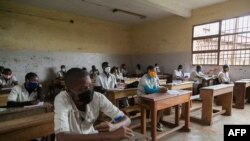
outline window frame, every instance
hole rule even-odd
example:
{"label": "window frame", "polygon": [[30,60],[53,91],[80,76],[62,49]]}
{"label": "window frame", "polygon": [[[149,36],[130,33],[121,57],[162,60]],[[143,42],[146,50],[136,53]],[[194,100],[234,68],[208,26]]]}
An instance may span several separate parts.
{"label": "window frame", "polygon": [[[221,66],[224,64],[220,65],[220,55],[221,51],[235,51],[246,50],[250,50],[250,49],[231,49],[221,50],[221,37],[223,36],[234,35],[248,33],[250,33],[250,31],[239,32],[224,34],[222,36],[221,32],[222,25],[222,21],[231,19],[236,18],[238,18],[246,16],[250,16],[249,14],[245,14],[247,15],[236,16],[238,17],[233,17],[221,20],[217,20],[209,22],[199,23],[201,24],[196,24],[192,26],[192,32],[191,49],[191,56],[192,66],[198,65],[209,66]],[[193,44],[194,40],[204,39],[208,39],[210,38],[218,38],[218,48],[217,50],[213,50],[197,51],[193,51],[194,47]],[[199,37],[194,37],[194,27],[207,24],[217,23],[218,21],[219,25],[219,30],[218,34],[214,35],[203,36]],[[197,54],[200,53],[217,53],[217,64],[194,64],[193,59],[193,54]],[[236,65],[234,64],[229,66],[250,66],[250,64],[248,65]]]}

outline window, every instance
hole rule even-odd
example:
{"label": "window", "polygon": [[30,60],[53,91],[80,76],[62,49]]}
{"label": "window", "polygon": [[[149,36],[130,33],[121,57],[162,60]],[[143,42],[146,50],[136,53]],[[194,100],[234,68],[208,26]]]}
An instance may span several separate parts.
{"label": "window", "polygon": [[201,25],[197,25],[193,27],[192,53],[192,61],[194,65],[200,64],[205,65],[222,65],[226,64],[231,65],[250,65],[250,16],[244,16],[242,17],[234,18],[215,22]]}

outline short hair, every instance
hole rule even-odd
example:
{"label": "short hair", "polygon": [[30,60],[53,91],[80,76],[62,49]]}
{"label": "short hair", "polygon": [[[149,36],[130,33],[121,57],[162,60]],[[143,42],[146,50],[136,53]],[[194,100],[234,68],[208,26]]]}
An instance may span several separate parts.
{"label": "short hair", "polygon": [[37,74],[33,72],[30,72],[26,74],[25,77],[25,81],[31,80],[32,78],[37,77],[39,76]]}
{"label": "short hair", "polygon": [[110,72],[113,73],[114,73],[117,68],[115,65],[114,67],[112,67]]}
{"label": "short hair", "polygon": [[201,65],[197,65],[196,68],[197,70],[198,68],[201,69],[202,68]]}
{"label": "short hair", "polygon": [[147,71],[152,70],[156,69],[153,67],[155,66],[150,65],[147,67]]}
{"label": "short hair", "polygon": [[102,64],[102,68],[106,67],[110,64],[107,62],[103,62]]}
{"label": "short hair", "polygon": [[157,64],[156,62],[155,66],[159,65]]}
{"label": "short hair", "polygon": [[61,69],[64,68],[66,68],[65,65],[61,65]]}
{"label": "short hair", "polygon": [[182,69],[183,67],[184,66],[180,65],[179,64],[178,69]]}
{"label": "short hair", "polygon": [[7,75],[9,72],[11,74],[12,73],[11,69],[7,68],[3,69],[2,75],[3,74]]}
{"label": "short hair", "polygon": [[79,68],[71,68],[71,69],[67,71],[64,78],[66,87],[68,88],[72,88],[72,86],[76,85],[79,81],[79,80],[88,76],[89,76],[89,73],[86,71]]}
{"label": "short hair", "polygon": [[223,69],[229,68],[229,65],[225,64],[224,66],[223,64]]}

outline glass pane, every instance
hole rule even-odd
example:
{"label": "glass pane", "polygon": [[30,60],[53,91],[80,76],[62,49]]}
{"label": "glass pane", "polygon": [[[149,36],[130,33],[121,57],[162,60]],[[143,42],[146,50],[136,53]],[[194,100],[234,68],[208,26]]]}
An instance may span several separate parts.
{"label": "glass pane", "polygon": [[193,64],[213,64],[213,65],[217,64],[217,55],[219,54],[215,53],[195,53],[197,54],[193,54]]}
{"label": "glass pane", "polygon": [[193,37],[199,37],[203,36],[216,35],[219,33],[219,22],[215,22],[217,23],[203,24],[205,25],[194,26],[194,33]]}
{"label": "glass pane", "polygon": [[238,21],[237,32],[243,32],[250,31],[250,16],[243,16],[245,17],[241,17],[237,19]]}
{"label": "glass pane", "polygon": [[224,36],[221,37],[221,44],[220,49],[223,50],[241,49],[249,49],[250,47],[250,33],[242,33],[244,34],[239,34]]}
{"label": "glass pane", "polygon": [[193,40],[193,51],[198,51],[213,50],[217,50],[218,48],[218,38],[206,38],[208,39]]}
{"label": "glass pane", "polygon": [[222,35],[225,34],[237,33],[241,32],[245,32],[250,31],[250,16],[246,16],[242,17],[236,18],[225,20],[222,21],[221,33]]}
{"label": "glass pane", "polygon": [[250,65],[250,50],[238,50],[234,51],[221,51],[220,53],[220,57],[219,64],[222,65],[226,64],[233,65]]}
{"label": "glass pane", "polygon": [[224,20],[222,21],[221,32],[222,36],[224,34],[235,33],[236,31],[236,18],[234,18],[232,19]]}

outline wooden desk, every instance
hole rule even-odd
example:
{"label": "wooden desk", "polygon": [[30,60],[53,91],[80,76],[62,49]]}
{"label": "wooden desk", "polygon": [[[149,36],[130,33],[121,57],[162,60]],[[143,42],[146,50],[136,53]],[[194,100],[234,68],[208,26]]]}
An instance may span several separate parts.
{"label": "wooden desk", "polygon": [[13,87],[9,88],[0,88],[0,94],[9,94],[11,92],[12,88]]}
{"label": "wooden desk", "polygon": [[26,108],[21,107],[15,108],[0,108],[0,121],[5,121],[9,120],[16,119],[24,117],[27,117],[40,114],[45,113],[52,112],[53,110],[53,105],[45,102],[43,106],[32,107]]}
{"label": "wooden desk", "polygon": [[[235,108],[240,109],[244,109],[245,101],[246,94],[246,90],[249,86],[250,88],[250,79],[242,79],[244,80],[235,81],[234,93],[235,99],[235,105],[232,106]],[[250,101],[250,96],[248,96],[248,100]]]}
{"label": "wooden desk", "polygon": [[117,102],[116,104],[116,100],[119,99],[133,96],[137,96],[137,88],[132,88],[128,89],[113,89],[107,90],[106,95],[106,96],[114,105],[119,106]]}
{"label": "wooden desk", "polygon": [[140,78],[136,77],[130,77],[128,78],[129,77],[125,78],[124,79],[125,84],[129,84],[136,81],[140,81]]}
{"label": "wooden desk", "polygon": [[31,140],[37,138],[49,136],[53,134],[54,132],[54,113],[52,112],[50,113],[48,113],[36,115],[28,117],[21,118],[5,121],[0,122],[0,140],[3,141],[26,141]]}
{"label": "wooden desk", "polygon": [[[197,121],[205,125],[211,125],[213,116],[219,115],[221,114],[229,116],[231,115],[232,103],[233,89],[234,85],[232,84],[219,84],[221,85],[216,85],[212,86],[204,87],[200,89],[200,96],[202,100],[202,104],[201,119],[195,117],[191,117],[191,120]],[[219,99],[220,98],[222,106],[222,110],[213,110],[213,104],[215,95],[216,97],[217,95]],[[217,113],[214,113],[215,112]]]}
{"label": "wooden desk", "polygon": [[214,84],[214,80],[217,78],[213,77],[204,77],[202,80],[202,87],[210,86]]}
{"label": "wooden desk", "polygon": [[[142,112],[141,121],[141,133],[144,134],[146,133],[146,109],[150,110],[151,114],[151,136],[153,141],[155,141],[160,138],[168,134],[178,130],[182,128],[183,129],[187,131],[190,131],[189,127],[190,121],[189,110],[191,91],[179,90],[178,94],[170,94],[170,91],[166,93],[162,93],[146,95],[140,97],[141,101],[141,114]],[[157,111],[165,109],[172,106],[176,106],[175,118],[175,122],[174,127],[172,130],[163,132],[161,134],[157,135],[156,129],[157,121]],[[179,125],[179,104],[181,104],[185,105],[185,125]]]}
{"label": "wooden desk", "polygon": [[8,96],[10,94],[0,94],[0,106],[7,106]]}

